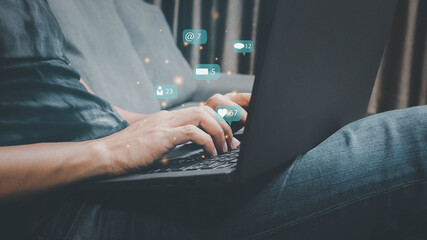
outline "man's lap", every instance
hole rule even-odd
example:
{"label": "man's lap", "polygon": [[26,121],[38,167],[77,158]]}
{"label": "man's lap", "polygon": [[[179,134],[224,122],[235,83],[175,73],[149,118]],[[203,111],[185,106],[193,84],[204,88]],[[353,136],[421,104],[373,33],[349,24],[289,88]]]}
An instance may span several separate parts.
{"label": "man's lap", "polygon": [[[423,106],[375,115],[350,124],[338,131],[314,149],[297,158],[292,165],[279,174],[270,178],[252,182],[236,188],[203,190],[174,190],[167,192],[113,193],[86,200],[71,228],[61,232],[69,235],[70,239],[132,239],[155,238],[230,239],[280,236],[292,239],[324,238],[331,239],[362,239],[384,237],[386,233],[396,237],[395,231],[402,235],[413,234],[407,226],[410,222],[416,228],[420,221],[427,221],[420,211],[426,211],[427,193],[426,177],[427,165],[427,107]],[[422,219],[414,221],[418,217]]]}

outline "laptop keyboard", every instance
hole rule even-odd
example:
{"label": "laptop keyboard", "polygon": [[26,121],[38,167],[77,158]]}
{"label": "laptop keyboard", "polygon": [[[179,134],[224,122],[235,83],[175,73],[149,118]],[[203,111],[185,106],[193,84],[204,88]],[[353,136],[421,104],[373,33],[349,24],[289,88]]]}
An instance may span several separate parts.
{"label": "laptop keyboard", "polygon": [[209,169],[214,169],[235,167],[237,163],[240,147],[238,147],[231,151],[215,156],[206,156],[202,153],[197,154],[193,155],[183,158],[177,158],[168,161],[164,160],[157,161],[146,168],[142,169],[140,173],[147,174],[160,173],[167,172],[190,171]]}

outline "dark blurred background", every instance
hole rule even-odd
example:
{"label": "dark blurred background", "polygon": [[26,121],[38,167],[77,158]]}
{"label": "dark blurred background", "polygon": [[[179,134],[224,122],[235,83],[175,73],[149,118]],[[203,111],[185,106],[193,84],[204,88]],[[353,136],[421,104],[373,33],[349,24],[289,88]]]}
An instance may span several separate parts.
{"label": "dark blurred background", "polygon": [[[261,8],[266,7],[266,1],[258,0],[173,0],[147,0],[145,1],[159,6],[162,10],[169,24],[176,43],[191,66],[201,63],[218,63],[223,68],[220,70],[224,72],[229,71],[236,73],[254,74],[254,67],[256,63],[256,40],[259,36],[257,35],[263,19]],[[208,42],[204,44],[202,50],[195,48],[183,46],[182,33],[184,29],[205,29],[208,33]],[[254,52],[245,56],[234,53],[231,44],[225,46],[224,42],[232,42],[239,39],[244,40],[253,40],[255,44]]]}
{"label": "dark blurred background", "polygon": [[369,114],[400,108],[427,104],[427,1],[423,0],[400,0],[398,3],[396,13],[391,32],[383,57],[373,91],[368,109]]}
{"label": "dark blurred background", "polygon": [[[263,25],[265,9],[269,7],[269,0],[146,0],[144,1],[160,6],[169,24],[176,43],[191,66],[200,63],[218,63],[222,67],[221,71],[234,73],[253,74],[258,60],[257,55],[257,44],[263,44],[256,41],[262,33],[260,29]],[[394,109],[427,104],[427,0],[400,0],[398,5],[390,37],[387,44],[367,112],[371,114]],[[209,41],[200,49],[187,47],[183,45],[181,32],[186,28],[207,29]],[[253,40],[255,45],[254,52],[245,56],[233,52],[231,45],[224,45],[224,42],[232,42],[239,39],[246,40]]]}

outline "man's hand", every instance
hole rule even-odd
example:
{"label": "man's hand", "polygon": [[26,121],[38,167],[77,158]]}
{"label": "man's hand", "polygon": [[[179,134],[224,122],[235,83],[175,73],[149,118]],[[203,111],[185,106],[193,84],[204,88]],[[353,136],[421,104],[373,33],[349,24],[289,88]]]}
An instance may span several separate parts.
{"label": "man's hand", "polygon": [[[251,94],[241,93],[231,93],[224,95],[216,94],[207,101],[205,106],[195,107],[172,111],[163,111],[149,115],[142,120],[136,122],[122,131],[102,139],[97,140],[105,151],[105,158],[110,160],[110,174],[118,174],[127,172],[128,170],[135,169],[146,166],[158,159],[177,145],[190,141],[202,146],[207,153],[214,156],[219,153],[223,153],[235,148],[241,143],[233,137],[233,133],[231,127],[224,121],[216,121],[214,108],[219,105],[234,105],[238,104],[244,108],[248,106],[250,100]],[[242,118],[241,123],[244,124],[247,117],[247,112],[242,109]]]}
{"label": "man's hand", "polygon": [[109,166],[109,174],[120,174],[132,169],[137,169],[148,165],[161,157],[177,145],[190,141],[202,146],[207,153],[214,156],[219,152],[222,153],[237,147],[239,143],[233,136],[231,128],[226,122],[218,122],[215,118],[215,112],[209,107],[203,106],[173,111],[163,111],[147,116],[146,118],[131,125],[125,129],[117,133],[101,139],[95,140],[98,144],[98,149],[105,154],[102,158],[107,159]]}
{"label": "man's hand", "polygon": [[232,126],[234,132],[238,130],[243,127],[246,121],[247,117],[247,111],[246,111],[249,104],[251,98],[251,94],[249,93],[237,93],[233,92],[224,95],[218,94],[213,95],[213,96],[206,101],[205,105],[210,107],[215,110],[216,107],[220,105],[239,105],[243,108],[242,110],[242,114],[241,121],[237,124]]}

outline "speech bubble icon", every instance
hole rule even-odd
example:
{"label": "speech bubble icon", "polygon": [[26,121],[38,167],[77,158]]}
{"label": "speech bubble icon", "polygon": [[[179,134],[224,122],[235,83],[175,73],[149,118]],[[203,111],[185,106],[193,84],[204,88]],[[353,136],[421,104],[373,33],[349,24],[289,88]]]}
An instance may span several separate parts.
{"label": "speech bubble icon", "polygon": [[220,66],[217,64],[196,64],[194,68],[194,78],[197,80],[206,80],[208,84],[209,84],[211,80],[219,80],[220,76]]}
{"label": "speech bubble icon", "polygon": [[253,50],[254,45],[252,40],[237,40],[233,42],[233,51],[237,53],[241,53],[245,56],[246,53],[250,53],[254,51]]}
{"label": "speech bubble icon", "polygon": [[226,121],[230,126],[232,122],[237,122],[241,120],[242,114],[242,109],[240,106],[236,105],[220,105],[215,108],[216,115],[215,113],[216,119],[218,121]]}
{"label": "speech bubble icon", "polygon": [[207,31],[203,29],[185,29],[183,32],[183,42],[189,44],[198,45],[205,44],[207,41]]}
{"label": "speech bubble icon", "polygon": [[157,99],[163,99],[167,101],[170,99],[173,99],[177,97],[178,95],[178,89],[176,85],[157,85],[154,90],[154,94]]}

